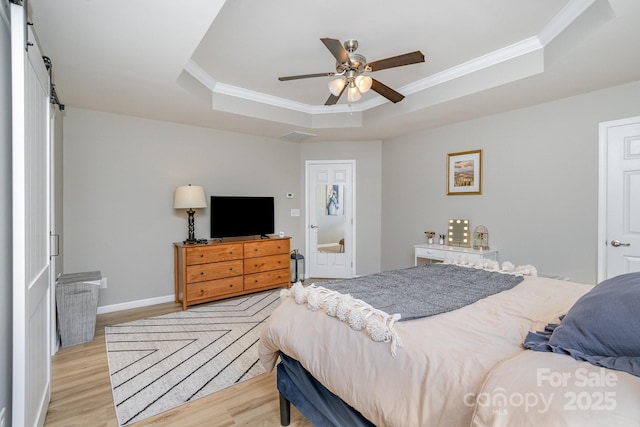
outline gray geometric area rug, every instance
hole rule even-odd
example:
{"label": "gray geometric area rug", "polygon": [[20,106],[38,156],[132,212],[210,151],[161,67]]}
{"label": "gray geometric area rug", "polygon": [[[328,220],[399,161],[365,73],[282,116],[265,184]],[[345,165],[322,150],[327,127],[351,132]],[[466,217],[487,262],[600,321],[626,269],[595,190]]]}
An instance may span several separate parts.
{"label": "gray geometric area rug", "polygon": [[257,344],[265,321],[280,302],[279,295],[280,289],[195,307],[183,311],[137,321],[106,327],[105,336],[113,395],[118,421],[121,426],[136,422],[215,392],[265,372],[258,360]]}

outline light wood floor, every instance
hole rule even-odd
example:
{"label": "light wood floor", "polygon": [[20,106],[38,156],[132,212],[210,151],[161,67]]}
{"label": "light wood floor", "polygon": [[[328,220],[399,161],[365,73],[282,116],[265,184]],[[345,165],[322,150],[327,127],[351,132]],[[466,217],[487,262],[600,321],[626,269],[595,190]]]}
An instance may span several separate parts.
{"label": "light wood floor", "polygon": [[[167,303],[150,307],[105,314],[97,316],[95,339],[91,342],[61,349],[52,359],[52,395],[44,426],[49,427],[83,427],[118,426],[112,396],[103,328],[107,326],[164,314],[181,310],[180,304]],[[190,403],[131,425],[134,426],[259,426],[264,427],[279,426],[279,401],[274,370]],[[292,405],[290,426],[297,427],[308,427],[313,426]]]}

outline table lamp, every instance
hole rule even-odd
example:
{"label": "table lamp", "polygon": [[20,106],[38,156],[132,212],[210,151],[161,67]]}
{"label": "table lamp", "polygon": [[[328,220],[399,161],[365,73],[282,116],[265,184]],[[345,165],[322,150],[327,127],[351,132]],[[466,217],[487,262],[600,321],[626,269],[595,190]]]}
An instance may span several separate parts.
{"label": "table lamp", "polygon": [[194,217],[195,209],[202,208],[206,208],[207,206],[204,190],[202,186],[193,186],[190,184],[187,186],[176,187],[174,199],[174,209],[187,209],[188,219],[188,239],[182,242],[186,244],[206,243],[206,240],[199,240],[194,237]]}

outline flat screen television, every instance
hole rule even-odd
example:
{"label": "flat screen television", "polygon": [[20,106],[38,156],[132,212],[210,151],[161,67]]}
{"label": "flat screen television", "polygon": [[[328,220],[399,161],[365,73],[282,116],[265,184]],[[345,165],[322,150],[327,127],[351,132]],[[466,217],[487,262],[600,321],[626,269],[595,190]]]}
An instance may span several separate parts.
{"label": "flat screen television", "polygon": [[228,196],[211,196],[210,210],[211,215],[210,238],[219,238],[245,236],[252,236],[256,235],[263,236],[274,233],[274,197]]}

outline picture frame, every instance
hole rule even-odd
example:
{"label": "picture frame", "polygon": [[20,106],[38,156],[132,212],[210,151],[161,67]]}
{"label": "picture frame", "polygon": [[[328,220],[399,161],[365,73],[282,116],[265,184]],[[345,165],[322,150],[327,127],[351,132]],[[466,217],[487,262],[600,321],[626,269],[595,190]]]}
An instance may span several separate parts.
{"label": "picture frame", "polygon": [[447,195],[478,195],[482,194],[482,150],[472,150],[463,152],[451,153],[447,155]]}

